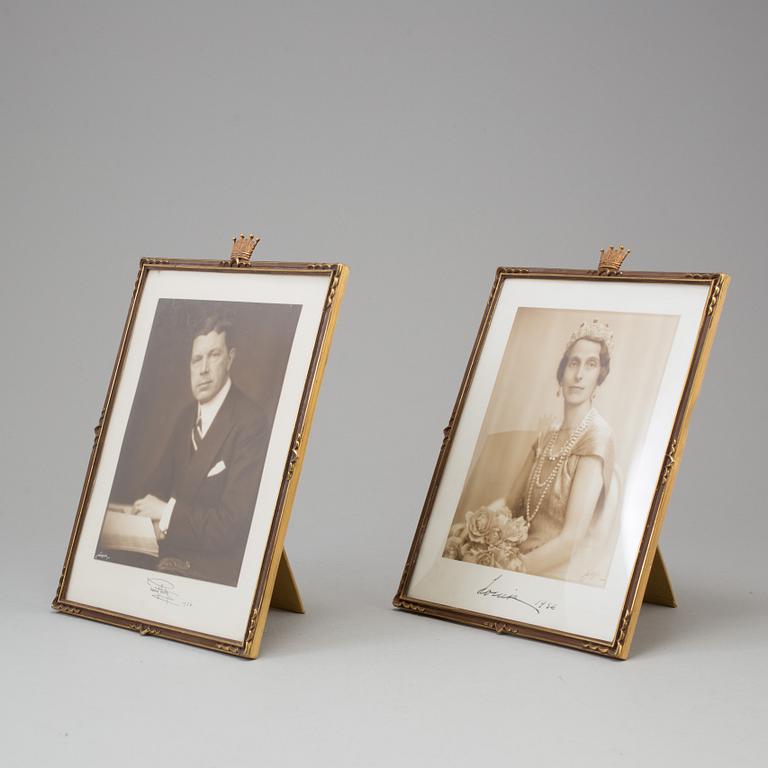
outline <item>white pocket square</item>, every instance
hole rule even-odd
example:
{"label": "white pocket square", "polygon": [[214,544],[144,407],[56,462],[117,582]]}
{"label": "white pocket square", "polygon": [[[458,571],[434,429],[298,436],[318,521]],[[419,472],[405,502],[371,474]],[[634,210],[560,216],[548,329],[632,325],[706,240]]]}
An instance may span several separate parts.
{"label": "white pocket square", "polygon": [[218,475],[226,469],[226,466],[223,460],[218,461],[208,472],[207,477],[212,477]]}

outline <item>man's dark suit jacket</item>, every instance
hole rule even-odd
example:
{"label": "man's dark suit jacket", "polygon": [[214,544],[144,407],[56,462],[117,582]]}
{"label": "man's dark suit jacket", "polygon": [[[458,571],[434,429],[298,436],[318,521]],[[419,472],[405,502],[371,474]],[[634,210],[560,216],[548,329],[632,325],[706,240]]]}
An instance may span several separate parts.
{"label": "man's dark suit jacket", "polygon": [[[163,458],[150,479],[148,492],[163,500],[173,497],[176,501],[166,537],[160,543],[161,564],[166,557],[178,560],[175,573],[236,587],[259,487],[269,438],[266,420],[260,408],[233,385],[196,451],[192,443],[192,432],[197,416],[197,402],[185,408],[180,415]],[[224,469],[213,475],[208,474],[223,461]]]}

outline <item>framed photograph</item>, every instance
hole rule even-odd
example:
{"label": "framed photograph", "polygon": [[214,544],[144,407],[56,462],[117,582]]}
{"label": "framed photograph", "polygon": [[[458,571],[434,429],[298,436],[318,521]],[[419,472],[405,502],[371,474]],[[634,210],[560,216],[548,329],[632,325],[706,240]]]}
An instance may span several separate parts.
{"label": "framed photograph", "polygon": [[656,551],[658,537],[685,440],[688,419],[700,385],[729,280],[728,275],[499,268],[450,420],[394,605],[405,610],[626,659]]}
{"label": "framed photograph", "polygon": [[227,261],[142,260],[120,346],[99,424],[73,529],[53,607],[59,611],[245,657],[256,657],[278,572],[294,589],[283,553],[284,538],[321,379],[348,271],[340,264],[250,262],[251,248]]}

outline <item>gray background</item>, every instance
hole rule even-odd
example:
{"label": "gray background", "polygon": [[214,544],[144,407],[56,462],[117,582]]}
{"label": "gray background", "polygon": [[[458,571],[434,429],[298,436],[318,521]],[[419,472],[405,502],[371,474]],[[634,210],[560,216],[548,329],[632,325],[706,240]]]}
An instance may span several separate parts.
{"label": "gray background", "polygon": [[[0,747],[5,765],[299,765],[642,765],[696,759],[698,765],[756,765],[765,747],[766,630],[765,399],[765,236],[767,8],[765,3],[326,3],[243,4],[36,3],[3,1],[0,8],[2,279],[2,577],[0,581]],[[620,241],[633,248],[632,268],[731,272],[735,276],[661,541],[681,607],[643,609],[630,662],[621,663],[393,611],[389,607],[496,265],[592,267],[601,246]],[[226,257],[229,236],[242,230],[262,233],[261,258],[346,261],[352,271],[287,542],[309,613],[271,615],[260,660],[249,663],[49,612],[139,257]]]}

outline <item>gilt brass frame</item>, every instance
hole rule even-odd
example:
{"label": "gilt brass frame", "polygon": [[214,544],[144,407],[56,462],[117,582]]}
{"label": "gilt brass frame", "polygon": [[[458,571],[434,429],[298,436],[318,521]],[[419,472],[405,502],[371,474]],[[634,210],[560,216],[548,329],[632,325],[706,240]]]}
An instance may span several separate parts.
{"label": "gilt brass frame", "polygon": [[[303,610],[283,548],[285,536],[305,454],[322,378],[349,271],[344,264],[296,262],[250,262],[250,253],[256,245],[251,236],[251,244],[246,254],[236,240],[231,260],[186,260],[145,258],[141,261],[118,351],[100,418],[94,430],[95,436],[82,491],[60,578],[52,606],[56,611],[133,630],[143,635],[162,637],[204,648],[250,659],[257,658],[270,604],[299,612]],[[245,634],[240,642],[168,625],[151,623],[140,618],[70,601],[66,596],[70,572],[102,450],[103,438],[109,426],[114,397],[119,383],[137,311],[147,277],[154,270],[188,271],[213,273],[329,276],[329,286],[295,423],[270,531]]]}
{"label": "gilt brass frame", "polygon": [[[599,270],[581,270],[499,267],[492,288],[448,424],[443,431],[443,439],[436,465],[393,605],[400,609],[494,631],[534,639],[622,660],[628,657],[643,600],[671,605],[675,603],[657,547],[659,537],[686,440],[691,413],[700,389],[730,279],[725,273],[625,272],[600,266]],[[464,405],[504,282],[512,279],[572,280],[576,290],[580,282],[610,282],[700,284],[709,286],[708,298],[703,311],[688,373],[654,494],[646,526],[618,625],[612,641],[608,642],[431,602],[409,596],[409,586],[451,447],[456,425],[461,417]]]}

